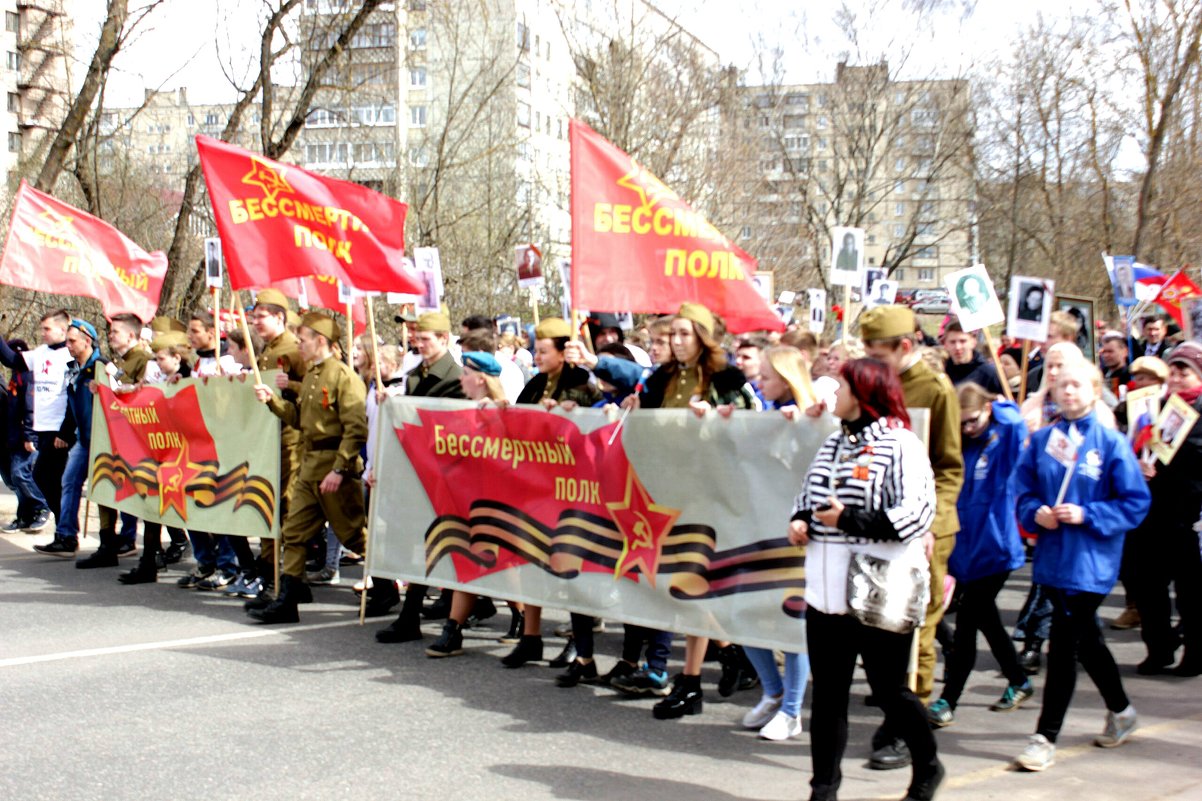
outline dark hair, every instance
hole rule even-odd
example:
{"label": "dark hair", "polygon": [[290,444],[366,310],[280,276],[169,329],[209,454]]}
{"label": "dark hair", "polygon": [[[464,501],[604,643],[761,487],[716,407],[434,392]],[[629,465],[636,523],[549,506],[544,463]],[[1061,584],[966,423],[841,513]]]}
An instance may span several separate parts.
{"label": "dark hair", "polygon": [[634,357],[630,350],[620,342],[612,342],[604,345],[597,349],[597,355],[610,355],[622,359],[633,362],[635,361]]}
{"label": "dark hair", "polygon": [[566,348],[566,344],[570,341],[570,337],[564,336],[566,337],[555,337],[550,339],[557,351],[564,352]]}
{"label": "dark hair", "polygon": [[965,333],[961,323],[957,320],[949,320],[945,325],[943,331],[944,335],[951,333]]}
{"label": "dark hair", "polygon": [[739,338],[736,343],[735,348],[737,350],[747,348],[755,348],[761,350],[766,349],[769,345],[768,341],[765,337],[756,335],[750,335]]}
{"label": "dark hair", "polygon": [[491,329],[479,328],[471,328],[469,333],[460,338],[459,344],[463,352],[470,352],[475,351],[479,352],[496,353],[496,337]]}
{"label": "dark hair", "polygon": [[907,428],[911,427],[900,380],[896,372],[883,362],[868,357],[846,361],[841,367],[840,374],[861,407],[862,413],[874,419],[883,417],[894,418]]}
{"label": "dark hair", "polygon": [[191,315],[190,320],[200,321],[204,327],[209,330],[214,330],[216,326],[213,314],[210,310],[201,309],[196,311]]}
{"label": "dark hair", "polygon": [[496,325],[494,320],[488,317],[481,315],[471,315],[462,320],[461,327],[468,330],[487,330],[491,332],[496,332]]}
{"label": "dark hair", "polygon": [[144,325],[142,320],[132,313],[120,313],[112,317],[110,321],[110,328],[115,324],[121,325],[128,331],[139,335]]}
{"label": "dark hair", "polygon": [[60,309],[62,308],[44,314],[40,319],[40,322],[45,322],[52,319],[61,322],[69,324],[72,318],[71,314],[65,309]]}
{"label": "dark hair", "polygon": [[[240,349],[244,351],[248,350],[247,345],[247,341],[241,329],[233,329],[227,335],[227,339],[235,344]],[[253,329],[250,331],[251,339],[256,354],[262,352],[263,344],[257,333]]]}

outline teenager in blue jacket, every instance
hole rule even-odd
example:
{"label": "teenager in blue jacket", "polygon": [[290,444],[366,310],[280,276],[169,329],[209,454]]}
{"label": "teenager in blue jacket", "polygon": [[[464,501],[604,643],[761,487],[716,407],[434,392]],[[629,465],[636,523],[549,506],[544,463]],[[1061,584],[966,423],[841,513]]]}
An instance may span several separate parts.
{"label": "teenager in blue jacket", "polygon": [[[1054,762],[1055,744],[1074,690],[1078,661],[1083,665],[1100,692],[1108,709],[1104,731],[1093,742],[1102,748],[1121,745],[1136,727],[1136,714],[1124,690],[1116,664],[1103,639],[1096,611],[1116,582],[1126,533],[1140,524],[1150,508],[1150,495],[1135,455],[1124,436],[1097,423],[1092,407],[1102,382],[1096,366],[1080,363],[1064,367],[1054,390],[1063,417],[1058,423],[1035,432],[1014,473],[1019,524],[1039,537],[1034,556],[1033,581],[1046,587],[1053,605],[1053,614],[1044,702],[1037,730],[1016,762],[1022,768],[1038,772]],[[1061,460],[1074,466],[1066,484],[1068,469]]]}
{"label": "teenager in blue jacket", "polygon": [[1011,572],[1023,565],[1025,558],[1015,516],[1015,494],[1009,479],[1023,451],[1027,428],[1018,406],[986,391],[982,386],[969,382],[958,388],[965,476],[956,507],[962,527],[949,561],[949,573],[956,578],[960,603],[952,648],[948,652],[944,692],[927,710],[931,725],[941,727],[954,723],[954,712],[977,657],[977,631],[983,634],[1009,685],[999,700],[990,707],[992,711],[1005,712],[1015,710],[1035,693],[1000,618],[996,599]]}

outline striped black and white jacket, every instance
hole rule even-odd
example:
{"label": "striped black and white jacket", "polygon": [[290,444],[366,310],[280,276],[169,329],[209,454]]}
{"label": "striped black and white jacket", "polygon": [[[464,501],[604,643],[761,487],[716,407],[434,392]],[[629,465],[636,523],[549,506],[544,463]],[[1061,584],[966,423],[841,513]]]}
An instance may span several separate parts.
{"label": "striped black and white jacket", "polygon": [[[794,504],[793,520],[804,520],[810,528],[805,565],[807,606],[829,614],[846,614],[846,579],[852,553],[863,553],[889,560],[901,559],[925,571],[928,567],[922,538],[933,522],[936,502],[934,478],[926,445],[909,429],[891,426],[884,417],[866,425],[846,424],[823,443],[810,466],[801,491]],[[813,511],[828,505],[832,494],[846,507],[835,528],[824,526],[811,516]]]}

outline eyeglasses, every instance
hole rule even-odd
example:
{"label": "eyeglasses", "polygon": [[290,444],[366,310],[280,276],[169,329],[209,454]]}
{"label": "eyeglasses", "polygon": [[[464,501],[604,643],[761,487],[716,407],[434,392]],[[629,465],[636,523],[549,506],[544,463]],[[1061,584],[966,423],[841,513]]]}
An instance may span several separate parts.
{"label": "eyeglasses", "polygon": [[975,428],[987,421],[988,415],[988,410],[983,409],[974,416],[962,418],[961,425],[962,430],[967,429]]}

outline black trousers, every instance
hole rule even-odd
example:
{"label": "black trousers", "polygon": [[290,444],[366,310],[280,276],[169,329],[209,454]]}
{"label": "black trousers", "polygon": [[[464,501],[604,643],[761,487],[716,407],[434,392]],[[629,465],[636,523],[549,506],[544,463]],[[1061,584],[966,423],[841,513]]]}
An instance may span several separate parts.
{"label": "black trousers", "polygon": [[1028,678],[1019,663],[1014,646],[1002,622],[995,600],[1009,576],[1009,570],[998,574],[956,584],[959,601],[952,647],[947,659],[947,675],[942,697],[954,710],[976,662],[978,632],[984,635],[994,657],[1010,685],[1015,686],[1024,684]]}
{"label": "black trousers", "polygon": [[841,784],[842,774],[840,764],[847,744],[849,697],[857,656],[861,657],[871,690],[886,717],[886,726],[905,740],[912,757],[912,769],[915,782],[931,777],[938,767],[935,738],[927,722],[925,707],[907,685],[907,672],[913,635],[893,633],[863,625],[849,615],[828,615],[810,608],[806,614],[807,643],[813,681],[810,725],[813,775],[811,783],[814,798],[832,797]]}
{"label": "black trousers", "polygon": [[60,513],[63,475],[65,471],[68,453],[68,448],[57,448],[53,445],[58,432],[35,432],[35,445],[37,452],[33,470],[33,477],[57,523]]}
{"label": "black trousers", "polygon": [[1036,731],[1055,744],[1071,701],[1077,679],[1077,662],[1081,663],[1101,694],[1108,710],[1118,713],[1130,705],[1116,663],[1105,643],[1097,617],[1097,610],[1106,596],[1092,593],[1068,593],[1064,590],[1046,587],[1053,609],[1043,706]]}
{"label": "black trousers", "polygon": [[593,628],[595,624],[595,617],[584,615],[572,612],[570,617],[573,635],[579,657],[590,660],[594,655],[594,635]]}
{"label": "black trousers", "polygon": [[1170,584],[1174,586],[1177,608],[1181,618],[1185,645],[1185,658],[1192,661],[1202,659],[1202,555],[1199,551],[1198,533],[1185,525],[1160,530],[1153,540],[1152,533],[1141,529],[1128,535],[1132,559],[1127,580],[1127,588],[1140,614],[1142,639],[1151,658],[1163,660],[1166,664],[1172,661],[1178,642],[1172,626],[1172,601],[1170,597]]}

